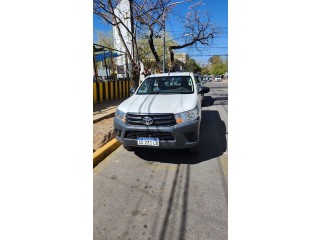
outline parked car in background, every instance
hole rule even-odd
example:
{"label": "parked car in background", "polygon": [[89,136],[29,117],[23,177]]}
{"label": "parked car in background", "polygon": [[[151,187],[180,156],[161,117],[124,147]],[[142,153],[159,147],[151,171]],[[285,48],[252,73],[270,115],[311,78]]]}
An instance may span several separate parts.
{"label": "parked car in background", "polygon": [[203,76],[201,79],[201,83],[204,84],[207,82],[207,78],[209,78],[207,76]]}
{"label": "parked car in background", "polygon": [[201,83],[202,76],[199,74],[194,74],[195,79],[198,84],[202,84]]}
{"label": "parked car in background", "polygon": [[119,105],[115,113],[114,126],[117,140],[122,143],[127,150],[132,150],[137,147],[142,148],[152,148],[189,149],[191,153],[198,153],[199,149],[200,128],[201,120],[201,94],[208,93],[210,89],[207,87],[199,86],[192,72],[179,72],[174,73],[154,74],[147,77],[138,88],[133,95]]}
{"label": "parked car in background", "polygon": [[214,82],[221,82],[222,80],[222,79],[221,75],[216,75],[214,80],[216,81]]}
{"label": "parked car in background", "polygon": [[214,76],[210,75],[207,77],[207,82],[212,82],[214,78]]}

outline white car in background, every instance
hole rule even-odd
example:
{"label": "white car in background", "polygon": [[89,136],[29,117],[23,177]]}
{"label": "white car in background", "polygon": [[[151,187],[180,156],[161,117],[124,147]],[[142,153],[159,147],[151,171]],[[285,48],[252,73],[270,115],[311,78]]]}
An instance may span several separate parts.
{"label": "white car in background", "polygon": [[215,81],[216,82],[221,82],[222,80],[221,75],[217,75],[217,77],[216,75],[214,79]]}

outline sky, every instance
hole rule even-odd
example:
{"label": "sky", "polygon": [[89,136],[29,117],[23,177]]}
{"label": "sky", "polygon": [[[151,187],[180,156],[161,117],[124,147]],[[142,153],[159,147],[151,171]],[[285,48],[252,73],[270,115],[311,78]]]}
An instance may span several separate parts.
{"label": "sky", "polygon": [[[189,56],[193,58],[200,64],[204,64],[208,63],[208,59],[213,55],[222,55],[224,58],[228,53],[228,0],[203,0],[200,8],[201,12],[207,11],[211,17],[211,20],[215,27],[217,27],[221,33],[217,34],[213,41],[213,43],[208,46],[204,45],[198,45],[198,49],[191,47],[185,48],[175,52],[183,52],[189,54]],[[182,26],[179,20],[182,19],[178,16],[185,16],[188,10],[189,6],[197,2],[198,1],[191,1],[178,4],[175,7],[168,15],[166,19],[166,32],[169,32],[173,39],[179,42],[179,38],[181,40]],[[109,32],[111,29],[110,25],[102,21],[100,17],[93,15],[93,42],[97,44],[97,31]],[[171,2],[181,2],[180,0]]]}

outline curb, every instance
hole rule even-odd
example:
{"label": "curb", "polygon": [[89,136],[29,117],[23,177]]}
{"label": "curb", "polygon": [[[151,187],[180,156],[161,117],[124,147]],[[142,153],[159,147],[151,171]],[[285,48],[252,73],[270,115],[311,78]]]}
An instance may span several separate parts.
{"label": "curb", "polygon": [[93,124],[94,123],[101,121],[101,120],[110,118],[115,116],[115,112],[111,112],[113,113],[110,113],[106,115],[93,120]]}
{"label": "curb", "polygon": [[96,150],[93,154],[93,168],[96,166],[104,159],[114,151],[121,145],[121,143],[115,139],[112,139],[106,144],[100,148]]}

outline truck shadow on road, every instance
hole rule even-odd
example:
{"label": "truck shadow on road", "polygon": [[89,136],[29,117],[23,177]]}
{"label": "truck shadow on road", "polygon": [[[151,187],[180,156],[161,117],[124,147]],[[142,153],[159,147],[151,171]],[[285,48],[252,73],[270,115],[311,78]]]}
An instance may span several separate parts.
{"label": "truck shadow on road", "polygon": [[221,94],[221,95],[214,97],[209,96],[205,96],[202,104],[202,107],[208,107],[214,105],[228,105],[228,95],[226,94]]}
{"label": "truck shadow on road", "polygon": [[202,110],[202,118],[200,138],[200,150],[198,155],[191,155],[187,149],[176,150],[166,149],[142,148],[136,148],[134,152],[138,157],[147,161],[153,161],[165,163],[182,164],[195,164],[215,158],[221,156],[225,152],[227,148],[226,131],[226,125],[221,119],[218,111],[206,110]]}
{"label": "truck shadow on road", "polygon": [[210,96],[204,96],[203,102],[202,103],[202,107],[208,107],[213,105],[214,103],[214,98],[213,98]]}

